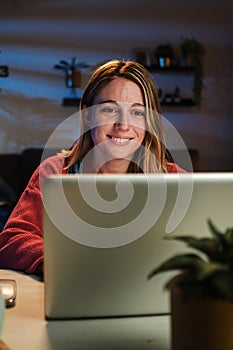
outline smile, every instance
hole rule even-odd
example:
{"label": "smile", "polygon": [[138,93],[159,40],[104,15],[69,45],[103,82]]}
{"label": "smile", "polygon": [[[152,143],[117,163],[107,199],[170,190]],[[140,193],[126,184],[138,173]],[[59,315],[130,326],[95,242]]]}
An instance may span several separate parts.
{"label": "smile", "polygon": [[112,140],[116,142],[117,143],[123,144],[128,142],[131,140],[128,138],[120,138],[112,137]]}

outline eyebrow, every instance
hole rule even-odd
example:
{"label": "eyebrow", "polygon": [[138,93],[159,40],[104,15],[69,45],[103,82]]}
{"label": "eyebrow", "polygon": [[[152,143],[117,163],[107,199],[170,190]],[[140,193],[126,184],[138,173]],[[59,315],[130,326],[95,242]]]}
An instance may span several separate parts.
{"label": "eyebrow", "polygon": [[[112,100],[104,100],[102,101],[101,101],[97,104],[112,103],[116,105],[119,105],[119,102]],[[136,106],[141,107],[145,107],[145,105],[140,103],[134,103],[130,106],[134,107],[138,107]]]}

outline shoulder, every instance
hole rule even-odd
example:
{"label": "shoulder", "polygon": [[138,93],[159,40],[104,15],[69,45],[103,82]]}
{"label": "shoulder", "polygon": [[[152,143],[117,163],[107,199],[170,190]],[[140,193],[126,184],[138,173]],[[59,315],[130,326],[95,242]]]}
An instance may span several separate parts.
{"label": "shoulder", "polygon": [[46,158],[47,159],[42,159],[40,164],[36,169],[32,175],[28,183],[29,187],[35,188],[39,187],[39,184],[43,182],[45,178],[49,177],[51,175],[61,174],[65,174],[67,172],[64,168],[66,164],[65,159],[61,156],[57,155]]}
{"label": "shoulder", "polygon": [[167,163],[167,169],[168,173],[187,173],[187,171],[178,166],[176,163],[168,162]]}
{"label": "shoulder", "polygon": [[55,155],[47,158],[41,161],[40,165],[38,168],[39,171],[47,171],[55,174],[58,173],[63,173],[65,165],[66,165],[65,158],[59,155]]}

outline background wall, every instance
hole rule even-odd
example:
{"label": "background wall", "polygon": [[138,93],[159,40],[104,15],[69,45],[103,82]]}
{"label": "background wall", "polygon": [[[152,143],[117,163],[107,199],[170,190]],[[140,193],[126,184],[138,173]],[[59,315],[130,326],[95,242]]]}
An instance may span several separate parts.
{"label": "background wall", "polygon": [[[71,143],[78,132],[78,126],[74,128],[72,118],[65,123],[62,123],[78,109],[74,107],[63,107],[61,103],[63,98],[69,95],[70,90],[65,87],[64,73],[52,67],[62,59],[70,61],[73,56],[93,66],[108,59],[117,58],[123,59],[134,58],[134,48],[150,49],[152,53],[158,44],[170,43],[178,49],[182,36],[195,38],[202,42],[206,50],[204,61],[205,74],[203,102],[199,110],[195,107],[190,108],[164,109],[164,115],[176,128],[189,148],[199,149],[200,155],[200,171],[226,171],[233,170],[233,111],[232,96],[233,76],[232,71],[233,53],[232,46],[233,42],[232,9],[231,0],[214,1],[210,0],[196,0],[194,4],[183,0],[117,0],[87,0],[83,1],[59,0],[9,0],[1,4],[0,17],[0,65],[10,65],[10,74],[8,78],[0,78],[0,153],[17,153],[28,147],[44,146],[52,132],[61,122],[64,126],[57,139],[58,143]],[[85,71],[82,76],[82,87],[87,81],[90,71]],[[176,86],[178,77],[170,76],[171,82]],[[190,84],[190,81],[178,81],[178,85]],[[160,83],[161,76],[155,75],[155,79]],[[172,147],[173,140],[168,141]]]}

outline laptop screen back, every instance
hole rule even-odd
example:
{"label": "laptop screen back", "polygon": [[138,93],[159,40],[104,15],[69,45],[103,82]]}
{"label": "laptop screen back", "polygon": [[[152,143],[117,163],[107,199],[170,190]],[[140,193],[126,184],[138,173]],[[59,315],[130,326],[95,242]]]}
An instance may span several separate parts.
{"label": "laptop screen back", "polygon": [[196,174],[120,175],[75,175],[53,176],[46,180],[43,187],[44,217],[44,247],[45,311],[46,319],[65,319],[166,314],[170,312],[169,293],[163,289],[172,272],[159,275],[148,281],[147,276],[153,268],[172,255],[189,250],[181,243],[163,240],[165,235],[188,235],[203,236],[209,235],[206,219],[211,219],[221,230],[233,224],[232,212],[233,202],[233,174],[214,173]]}

